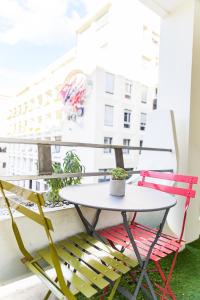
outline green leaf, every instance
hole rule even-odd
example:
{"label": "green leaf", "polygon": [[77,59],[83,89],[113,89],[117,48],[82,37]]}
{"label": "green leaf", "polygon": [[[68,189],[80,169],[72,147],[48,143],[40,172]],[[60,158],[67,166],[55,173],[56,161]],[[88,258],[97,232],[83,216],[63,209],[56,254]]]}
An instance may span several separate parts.
{"label": "green leaf", "polygon": [[114,169],[113,169],[111,173],[112,177],[112,179],[117,180],[123,180],[127,178],[128,177],[128,173],[125,169],[118,167]]}
{"label": "green leaf", "polygon": [[[53,172],[57,174],[68,173],[80,173],[85,172],[85,167],[82,165],[80,160],[77,154],[72,150],[66,152],[63,162],[63,163],[62,167],[60,163],[54,163],[52,164]],[[47,184],[49,185],[50,189],[48,200],[49,201],[54,203],[59,201],[59,193],[60,189],[64,187],[69,185],[80,184],[81,182],[81,177],[72,177],[70,178],[54,178],[46,180]]]}

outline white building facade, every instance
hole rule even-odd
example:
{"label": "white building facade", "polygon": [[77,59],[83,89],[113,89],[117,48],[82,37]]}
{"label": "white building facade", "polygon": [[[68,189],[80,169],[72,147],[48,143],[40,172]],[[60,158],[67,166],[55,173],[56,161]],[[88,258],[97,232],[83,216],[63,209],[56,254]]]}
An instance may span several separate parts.
{"label": "white building facade", "polygon": [[[150,12],[147,19],[148,10],[135,1],[135,9],[140,14],[143,9],[144,17],[136,20],[132,18],[119,24],[120,6],[114,2],[108,2],[105,6],[83,21],[77,32],[77,47],[55,62],[19,93],[10,109],[8,120],[8,137],[35,138],[63,141],[85,142],[137,146],[142,145],[142,139],[146,124],[146,113],[156,108],[157,78],[158,51],[159,45],[159,28],[152,23],[153,17]],[[37,174],[37,149],[33,146],[23,146],[11,145],[9,152],[9,175]],[[85,75],[86,89],[86,95],[82,105],[83,111],[82,115],[73,114],[69,116],[68,110],[72,108],[69,99],[64,105],[59,93],[71,74],[75,74],[73,78],[76,82],[79,74]],[[98,149],[82,149],[76,150],[87,171],[104,171],[114,167],[115,163],[114,151]],[[139,152],[124,150],[124,157],[125,167],[129,169],[136,169]],[[54,161],[62,162],[62,157],[68,148],[52,147],[52,155]],[[37,190],[42,190],[46,188],[44,182],[35,182],[33,188]],[[132,43],[128,44],[127,36],[131,34]],[[127,1],[127,10],[132,1]],[[74,92],[72,87],[70,92]],[[118,1],[123,5],[122,1]]]}

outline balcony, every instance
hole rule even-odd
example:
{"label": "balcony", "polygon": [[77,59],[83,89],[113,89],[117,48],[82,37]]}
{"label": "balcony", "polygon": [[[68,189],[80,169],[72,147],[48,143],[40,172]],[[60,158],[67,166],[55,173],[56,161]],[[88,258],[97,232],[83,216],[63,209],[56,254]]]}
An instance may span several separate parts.
{"label": "balcony", "polygon": [[[141,0],[162,16],[160,71],[160,80],[158,98],[158,109],[173,109],[176,122],[177,136],[177,142],[180,150],[176,153],[177,166],[162,156],[161,160],[165,167],[161,168],[155,168],[156,158],[160,157],[160,153],[171,154],[175,153],[174,147],[163,147],[166,137],[163,130],[157,137],[157,141],[162,148],[156,147],[132,147],[117,145],[107,145],[79,143],[40,141],[34,140],[0,139],[0,143],[11,144],[22,144],[35,145],[38,150],[38,174],[34,174],[6,176],[2,179],[10,181],[25,181],[31,189],[33,181],[55,178],[64,178],[78,176],[85,178],[95,178],[99,176],[109,176],[111,172],[88,172],[81,174],[52,174],[52,167],[51,146],[92,148],[97,149],[112,149],[115,154],[115,162],[117,166],[124,167],[123,149],[136,152],[142,151],[140,161],[144,162],[144,158],[148,156],[150,164],[147,169],[166,171],[172,171],[177,168],[180,172],[199,175],[200,165],[199,155],[200,147],[199,130],[200,125],[199,116],[199,76],[200,72],[199,55],[199,5],[197,1],[184,1],[180,0],[170,1],[161,0],[158,6],[157,1]],[[44,291],[42,287],[34,277],[29,277],[15,281],[19,277],[27,275],[26,271],[19,261],[19,254],[10,232],[10,218],[3,216],[2,221],[2,238],[0,244],[1,257],[5,258],[0,262],[2,271],[0,281],[4,283],[11,280],[16,282],[0,287],[0,299],[5,300],[14,299],[31,299],[33,293],[35,299],[39,299]],[[199,272],[200,266],[199,255],[200,245],[198,240],[200,231],[199,222],[199,202],[197,197],[197,201],[193,202],[189,214],[185,237],[186,241],[190,242],[180,254],[172,285],[178,300],[199,299]],[[65,235],[81,230],[82,225],[74,212],[73,206],[62,209],[50,209],[46,211],[56,225],[56,231],[60,233],[66,228]],[[19,214],[18,220],[25,233],[28,244],[34,249],[44,244],[42,235],[32,227],[28,227],[23,217]],[[181,203],[178,207],[169,217],[167,230],[177,232]],[[113,214],[112,218],[105,214],[103,226],[107,226],[119,222],[118,216]],[[92,210],[84,211],[90,220],[94,217]],[[129,175],[139,174],[139,169],[129,172]],[[164,261],[164,268],[168,269],[169,259]],[[63,239],[62,234],[55,235],[56,240]],[[159,280],[152,274],[153,281]],[[39,243],[35,241],[39,236]],[[141,170],[145,166],[141,164]],[[147,217],[146,222],[151,221]],[[162,119],[159,125],[162,126]],[[199,196],[199,186],[197,192]]]}
{"label": "balcony", "polygon": [[[34,155],[38,155],[37,162],[38,168],[36,174],[27,174],[7,176],[1,176],[1,179],[11,182],[26,182],[26,187],[32,188],[34,182],[40,180],[56,178],[61,179],[73,177],[91,178],[96,178],[100,176],[109,176],[111,172],[96,172],[72,173],[56,174],[52,172],[52,155],[55,147],[60,147],[60,149],[77,148],[96,151],[94,150],[103,149],[112,149],[113,158],[117,167],[126,167],[124,163],[125,156],[124,149],[134,153],[141,153],[137,170],[127,171],[135,183],[138,179],[138,175],[141,169],[150,169],[162,172],[171,172],[176,171],[178,160],[178,155],[175,128],[172,112],[163,112],[155,111],[150,114],[148,120],[148,125],[145,131],[144,143],[144,147],[139,147],[119,145],[112,145],[43,140],[34,140],[1,138],[0,143],[5,144],[9,150],[9,145],[18,145],[17,149],[35,147]],[[19,252],[10,229],[11,221],[8,215],[0,216],[2,232],[0,239],[1,256],[4,257],[0,264],[1,271],[0,278],[2,285],[0,288],[2,299],[8,300],[13,298],[13,294],[20,299],[31,299],[33,292],[35,299],[40,299],[45,292],[44,287],[35,276],[30,276],[23,264],[19,261],[21,256]],[[55,241],[62,240],[64,237],[85,230],[72,204],[64,207],[46,208],[45,213],[52,221],[55,226],[55,230],[54,237]],[[195,249],[200,247],[199,240],[187,245],[185,250],[180,255],[180,259],[178,263],[178,270],[175,274],[172,281],[172,286],[177,295],[181,294],[178,282],[181,271],[183,275],[182,281],[192,286],[194,268],[197,268],[198,262],[198,258],[195,254]],[[27,221],[26,217],[17,213],[16,217],[30,250],[33,251],[45,245],[43,232]],[[104,211],[98,224],[98,228],[114,225],[121,222],[121,216],[116,212],[110,217],[109,212]],[[168,219],[166,230],[169,232],[177,232],[179,226],[176,224],[174,216],[179,212],[180,208],[176,208]],[[152,219],[152,214],[143,216],[140,216],[140,220],[144,223],[154,227],[161,214],[154,213]],[[96,217],[92,208],[84,208],[84,213],[90,222]],[[169,267],[170,257],[163,261],[163,265],[166,269]],[[188,296],[187,285],[182,284],[184,293]],[[159,280],[153,272],[151,275],[153,281]],[[158,141],[157,137],[160,132],[165,132]],[[165,146],[162,148],[158,148],[158,142]],[[188,262],[191,262],[192,267],[188,269]],[[144,299],[141,294],[137,299]],[[184,278],[190,274],[190,278]],[[187,256],[187,263],[182,263],[186,261]],[[195,293],[198,288],[196,286]],[[24,286],[29,287],[24,289]]]}

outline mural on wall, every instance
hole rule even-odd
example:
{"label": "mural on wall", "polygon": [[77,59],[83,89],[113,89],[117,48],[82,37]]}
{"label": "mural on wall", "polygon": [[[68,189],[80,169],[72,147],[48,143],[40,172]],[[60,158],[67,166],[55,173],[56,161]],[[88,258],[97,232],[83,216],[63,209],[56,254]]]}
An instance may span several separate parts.
{"label": "mural on wall", "polygon": [[64,105],[66,114],[67,115],[67,119],[75,122],[79,121],[80,118],[84,116],[86,99],[88,98],[88,92],[90,89],[91,85],[91,81],[89,81],[87,77],[84,73],[79,70],[74,70],[68,75],[62,87],[59,92],[59,95]]}

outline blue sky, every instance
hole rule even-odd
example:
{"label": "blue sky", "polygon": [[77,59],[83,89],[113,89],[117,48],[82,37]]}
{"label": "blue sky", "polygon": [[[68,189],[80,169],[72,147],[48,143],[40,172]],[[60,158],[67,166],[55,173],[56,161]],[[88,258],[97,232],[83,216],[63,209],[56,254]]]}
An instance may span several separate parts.
{"label": "blue sky", "polygon": [[75,28],[82,18],[89,12],[95,8],[99,0],[0,0],[0,94],[12,94],[38,73],[55,60],[64,54],[75,45]]}

